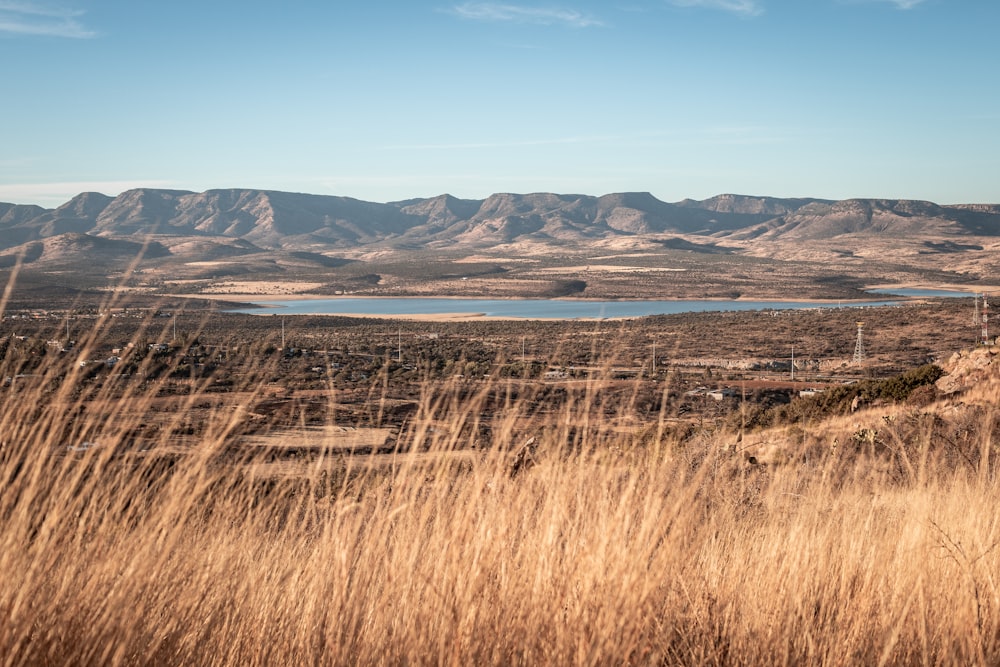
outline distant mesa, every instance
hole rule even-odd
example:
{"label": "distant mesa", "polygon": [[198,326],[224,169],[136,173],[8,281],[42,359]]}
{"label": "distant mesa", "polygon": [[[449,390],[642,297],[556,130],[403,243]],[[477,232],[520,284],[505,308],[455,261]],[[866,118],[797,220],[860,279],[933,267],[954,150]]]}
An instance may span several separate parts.
{"label": "distant mesa", "polygon": [[645,192],[616,193],[600,196],[546,193],[498,193],[481,200],[461,199],[448,195],[378,204],[347,197],[246,189],[222,189],[203,192],[143,188],[126,191],[114,198],[95,192],[83,192],[56,209],[0,203],[0,250],[7,259],[20,253],[26,261],[44,264],[61,261],[77,252],[108,259],[144,248],[147,257],[172,256],[207,260],[275,251],[301,253],[291,259],[332,267],[343,261],[324,253],[367,247],[398,248],[489,248],[519,242],[559,245],[594,242],[626,237],[647,238],[663,247],[702,253],[727,253],[777,241],[805,242],[830,240],[847,235],[882,235],[925,239],[920,253],[952,253],[983,247],[981,243],[964,243],[960,237],[1000,236],[1000,205],[984,204],[943,205],[915,200],[786,198],[724,194],[702,200],[662,201]]}

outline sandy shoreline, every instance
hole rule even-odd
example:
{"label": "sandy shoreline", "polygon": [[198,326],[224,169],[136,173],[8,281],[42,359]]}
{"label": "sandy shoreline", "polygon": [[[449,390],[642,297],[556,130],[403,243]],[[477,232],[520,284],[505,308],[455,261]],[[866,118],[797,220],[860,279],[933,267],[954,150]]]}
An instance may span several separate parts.
{"label": "sandy shoreline", "polygon": [[[570,318],[557,318],[498,316],[472,312],[467,313],[455,312],[457,313],[383,314],[317,312],[311,313],[296,312],[294,316],[329,316],[355,318],[392,320],[404,320],[424,322],[448,322],[529,320],[534,321],[562,321]],[[572,318],[581,321],[591,320],[596,318]],[[610,321],[624,318],[603,318]]]}
{"label": "sandy shoreline", "polygon": [[[378,297],[352,295],[332,296],[328,295],[292,294],[263,295],[259,294],[230,294],[173,294],[167,295],[174,298],[196,299],[229,302],[236,304],[254,303],[262,308],[281,307],[285,302],[296,301],[317,301],[335,299],[424,299],[428,298],[443,299],[472,299],[475,297],[434,296]],[[520,320],[527,318],[508,316],[491,316],[481,312],[454,312],[409,314],[333,312],[296,312],[295,316],[328,316],[356,318],[406,320],[429,322],[495,321]],[[564,318],[531,318],[540,321],[558,321]],[[516,299],[520,297],[494,297],[495,300]],[[271,313],[260,313],[259,316],[269,316]]]}

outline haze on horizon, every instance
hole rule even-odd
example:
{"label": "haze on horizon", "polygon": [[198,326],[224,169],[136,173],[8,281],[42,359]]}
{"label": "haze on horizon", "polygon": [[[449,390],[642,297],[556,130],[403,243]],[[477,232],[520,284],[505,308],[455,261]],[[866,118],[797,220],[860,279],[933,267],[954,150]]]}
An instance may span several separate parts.
{"label": "haze on horizon", "polygon": [[338,3],[189,2],[139,3],[122,0],[0,0],[0,57],[6,98],[0,117],[0,201],[57,206],[83,190],[113,194],[140,186],[194,190],[237,187],[342,195],[383,202],[443,194],[479,199],[495,192],[603,193],[647,190],[663,201],[708,197],[724,192],[778,196],[910,198],[947,203],[1000,203],[1000,111],[994,27],[1000,23],[1000,3],[969,0],[765,0],[481,1]]}

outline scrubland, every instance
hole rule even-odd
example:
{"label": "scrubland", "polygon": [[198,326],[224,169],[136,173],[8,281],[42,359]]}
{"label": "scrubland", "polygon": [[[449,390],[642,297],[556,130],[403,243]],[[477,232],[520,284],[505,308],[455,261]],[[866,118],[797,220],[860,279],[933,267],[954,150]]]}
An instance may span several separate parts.
{"label": "scrubland", "polygon": [[[248,414],[236,404],[209,409],[197,436],[180,443],[168,427],[138,446],[134,437],[159,392],[155,382],[128,386],[85,381],[88,370],[55,356],[24,374],[24,360],[8,352],[0,370],[17,384],[0,388],[0,660],[4,664],[233,664],[997,664],[1000,660],[1000,536],[995,441],[998,389],[989,382],[952,400],[880,407],[749,431],[712,426],[677,431],[668,400],[653,418],[633,419],[629,401],[617,402],[615,416],[598,409],[602,379],[594,377],[553,413],[523,399],[484,409],[510,379],[493,378],[471,390],[441,391],[451,380],[428,382],[392,453],[353,454],[326,447],[278,463],[258,450],[231,445]],[[274,371],[264,359],[239,377],[236,389],[251,397],[263,394]],[[203,377],[176,401],[176,423],[202,402],[213,377]],[[99,321],[74,353],[83,358],[102,340]],[[156,340],[151,322],[135,339]]]}

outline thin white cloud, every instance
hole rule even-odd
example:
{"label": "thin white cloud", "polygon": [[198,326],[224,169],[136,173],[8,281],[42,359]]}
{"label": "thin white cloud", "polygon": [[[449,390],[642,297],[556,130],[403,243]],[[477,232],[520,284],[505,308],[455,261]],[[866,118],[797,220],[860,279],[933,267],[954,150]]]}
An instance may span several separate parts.
{"label": "thin white cloud", "polygon": [[47,207],[59,206],[82,192],[100,192],[111,196],[115,196],[126,190],[145,187],[154,188],[167,188],[173,185],[170,181],[160,180],[137,181],[82,181],[18,184],[0,184],[0,202],[12,203],[35,204]]}
{"label": "thin white cloud", "polygon": [[745,16],[756,16],[762,14],[764,10],[760,3],[756,0],[668,0],[672,5],[680,7],[695,7],[722,10],[735,14]]}
{"label": "thin white cloud", "polygon": [[910,10],[924,3],[927,0],[842,0],[848,4],[873,4],[877,3],[886,4],[891,4],[896,8],[902,10]]}
{"label": "thin white cloud", "polygon": [[605,25],[602,21],[592,16],[576,10],[552,7],[532,7],[519,5],[489,2],[466,2],[453,7],[451,12],[464,19],[488,22],[500,22],[545,25],[560,25],[576,28],[599,27]]}
{"label": "thin white cloud", "polygon": [[908,10],[913,8],[923,3],[925,0],[883,0],[896,6],[898,8],[904,10]]}
{"label": "thin white cloud", "polygon": [[61,37],[66,38],[85,39],[95,37],[97,33],[85,27],[78,19],[83,15],[82,11],[56,7],[45,6],[35,2],[0,0],[0,34]]}
{"label": "thin white cloud", "polygon": [[579,137],[567,137],[547,139],[527,140],[442,143],[412,144],[390,145],[378,147],[382,150],[466,150],[489,149],[518,148],[538,146],[595,143],[601,143],[611,141],[621,140],[621,137],[611,136],[581,136]]}
{"label": "thin white cloud", "polygon": [[780,143],[788,141],[797,134],[795,130],[749,125],[745,126],[719,126],[692,128],[672,131],[649,131],[624,134],[586,135],[520,140],[383,145],[375,148],[385,151],[450,151],[512,149],[551,146],[587,145],[637,146],[662,145],[751,145]]}

